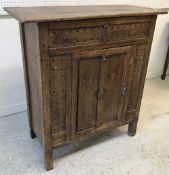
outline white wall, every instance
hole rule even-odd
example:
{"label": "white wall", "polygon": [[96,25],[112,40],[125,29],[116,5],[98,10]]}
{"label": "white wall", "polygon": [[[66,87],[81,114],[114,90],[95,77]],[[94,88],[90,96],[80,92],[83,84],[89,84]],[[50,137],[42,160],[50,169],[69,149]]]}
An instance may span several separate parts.
{"label": "white wall", "polygon": [[152,78],[156,77],[161,76],[163,70],[164,64],[166,57],[167,52],[169,43],[169,14],[165,15],[160,15],[158,16],[155,31],[152,46],[150,57],[149,65],[148,67],[147,78]]}
{"label": "white wall", "polygon": [[18,24],[16,20],[9,18],[11,19],[0,19],[0,116],[2,116],[15,113],[26,109],[25,92],[24,86],[23,71],[21,52],[20,44],[19,31]]}
{"label": "white wall", "polygon": [[[24,85],[23,70],[21,54],[20,42],[19,35],[19,30],[17,21],[11,18],[7,19],[0,19],[0,78],[0,116],[2,116],[26,110],[25,89]],[[169,15],[160,15],[158,18],[153,43],[148,70],[147,78],[151,78],[156,77],[161,75],[167,50],[169,37]],[[126,3],[151,6],[152,7],[167,7],[167,0],[156,1],[158,0],[150,1],[122,0],[115,0],[117,1],[110,0],[106,0],[98,2],[98,0],[89,1],[80,0],[74,1],[67,0],[63,1],[56,1],[52,5],[63,4],[63,5],[70,4],[113,4]]]}

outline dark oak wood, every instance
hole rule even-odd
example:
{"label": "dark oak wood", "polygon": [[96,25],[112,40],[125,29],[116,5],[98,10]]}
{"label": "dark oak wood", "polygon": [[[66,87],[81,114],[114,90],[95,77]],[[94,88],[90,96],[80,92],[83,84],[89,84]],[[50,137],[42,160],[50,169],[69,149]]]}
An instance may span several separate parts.
{"label": "dark oak wood", "polygon": [[24,71],[25,88],[26,90],[27,106],[27,112],[29,123],[30,130],[30,134],[31,138],[33,138],[32,135],[33,137],[32,132],[33,131],[32,124],[32,119],[31,104],[30,90],[29,86],[30,88],[29,82],[30,84],[29,80],[30,81],[29,79],[28,68],[27,56],[26,49],[25,38],[24,25],[20,23],[19,26],[20,32],[21,46],[22,52],[22,56]]}
{"label": "dark oak wood", "polygon": [[164,80],[165,80],[167,71],[169,66],[169,46],[168,49],[166,59],[165,61],[163,73],[162,72],[161,79]]}
{"label": "dark oak wood", "polygon": [[[68,144],[91,137],[97,134],[105,132],[110,129],[129,124],[128,133],[131,136],[135,136],[136,130],[147,68],[154,31],[157,14],[165,12],[141,7],[125,6],[85,6],[83,7],[19,8],[6,8],[7,11],[15,17],[20,20],[21,39],[23,51],[23,58],[27,96],[30,131],[31,137],[39,139],[44,151],[44,161],[46,169],[49,170],[53,168],[53,149]],[[82,13],[84,9],[87,13]]]}

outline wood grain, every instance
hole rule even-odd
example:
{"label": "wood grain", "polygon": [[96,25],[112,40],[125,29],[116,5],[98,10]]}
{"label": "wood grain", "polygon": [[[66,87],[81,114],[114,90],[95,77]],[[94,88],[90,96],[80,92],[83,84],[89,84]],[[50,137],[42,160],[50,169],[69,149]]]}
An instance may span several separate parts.
{"label": "wood grain", "polygon": [[19,23],[20,35],[21,46],[22,52],[22,57],[24,72],[24,76],[25,86],[26,92],[27,106],[28,122],[29,120],[30,134],[31,138],[33,138],[32,132],[33,133],[32,123],[32,119],[33,115],[32,117],[31,103],[30,88],[30,80],[28,70],[28,66],[27,55],[26,48],[25,37],[24,24]]}
{"label": "wood grain", "polygon": [[152,15],[163,14],[167,14],[167,10],[158,10],[139,6],[125,5],[94,5],[90,6],[65,6],[45,7],[8,7],[4,8],[4,10],[21,22],[37,22],[54,21],[73,20],[80,19],[101,18],[112,17],[133,16],[141,16]]}
{"label": "wood grain", "polygon": [[[116,122],[118,119],[118,114],[119,102],[121,94],[121,88],[122,78],[124,67],[125,59],[125,55],[122,51],[122,54],[120,53],[117,54],[112,52],[110,55],[103,56],[101,69],[99,93],[98,106],[98,119],[97,126],[112,122]],[[106,50],[105,53],[106,55]]]}
{"label": "wood grain", "polygon": [[42,118],[42,96],[41,79],[38,77],[41,77],[41,70],[40,57],[38,52],[39,48],[39,41],[38,36],[39,36],[38,32],[38,27],[36,23],[31,23],[27,24],[24,24],[25,38],[26,49],[27,53],[28,71],[28,76],[31,77],[29,81],[30,97],[31,104],[32,120],[32,128],[34,132],[40,141],[40,142],[43,146],[42,127],[43,123]]}
{"label": "wood grain", "polygon": [[77,107],[77,120],[76,127],[77,132],[79,132],[86,129],[93,128],[96,126],[97,106],[97,97],[99,81],[100,61],[100,59],[98,58],[87,59],[87,61],[84,57],[83,59],[79,60],[78,65],[78,85],[77,94],[78,98]]}

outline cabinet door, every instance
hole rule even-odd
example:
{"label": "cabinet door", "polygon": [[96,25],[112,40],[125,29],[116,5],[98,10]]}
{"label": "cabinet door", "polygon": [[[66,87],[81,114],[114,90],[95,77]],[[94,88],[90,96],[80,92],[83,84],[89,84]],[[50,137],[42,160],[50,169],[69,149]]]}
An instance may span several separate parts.
{"label": "cabinet door", "polygon": [[103,56],[100,75],[100,81],[98,99],[98,103],[97,124],[98,126],[106,124],[113,124],[121,121],[121,116],[120,107],[122,106],[125,99],[121,93],[122,91],[126,91],[127,90],[126,79],[126,75],[128,71],[128,66],[130,61],[131,55],[131,47],[125,47],[121,48],[113,49],[105,51],[104,55]]}
{"label": "cabinet door", "polygon": [[123,81],[124,73],[124,69],[126,73],[131,55],[132,47],[121,47],[117,48],[98,50],[78,53],[74,54],[73,59],[73,72],[72,76],[73,80],[72,85],[72,116],[71,120],[72,126],[72,136],[82,135],[97,130],[101,125],[121,122],[120,113],[119,115],[120,100]]}
{"label": "cabinet door", "polygon": [[72,136],[79,133],[94,129],[96,127],[97,113],[97,107],[98,103],[97,98],[99,86],[100,73],[102,57],[101,55],[90,55],[90,53],[89,52],[85,52],[83,56],[78,55],[74,55],[73,65],[73,69],[72,96],[72,120],[71,118],[72,126]]}

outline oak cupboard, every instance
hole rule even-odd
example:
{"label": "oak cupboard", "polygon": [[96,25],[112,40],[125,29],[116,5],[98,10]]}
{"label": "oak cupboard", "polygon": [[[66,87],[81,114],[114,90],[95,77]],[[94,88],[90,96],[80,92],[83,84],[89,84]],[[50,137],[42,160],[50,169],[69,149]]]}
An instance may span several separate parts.
{"label": "oak cupboard", "polygon": [[4,8],[7,12],[19,20],[22,46],[23,50],[23,59],[25,74],[25,80],[27,93],[28,111],[31,138],[37,137],[39,140],[44,150],[45,167],[48,171],[53,168],[53,149],[88,137],[112,128],[119,127],[123,125],[129,124],[128,133],[131,137],[135,135],[142,95],[151,46],[157,14],[162,14],[166,12],[148,8],[133,6],[114,6],[111,5],[107,6],[51,7]]}

